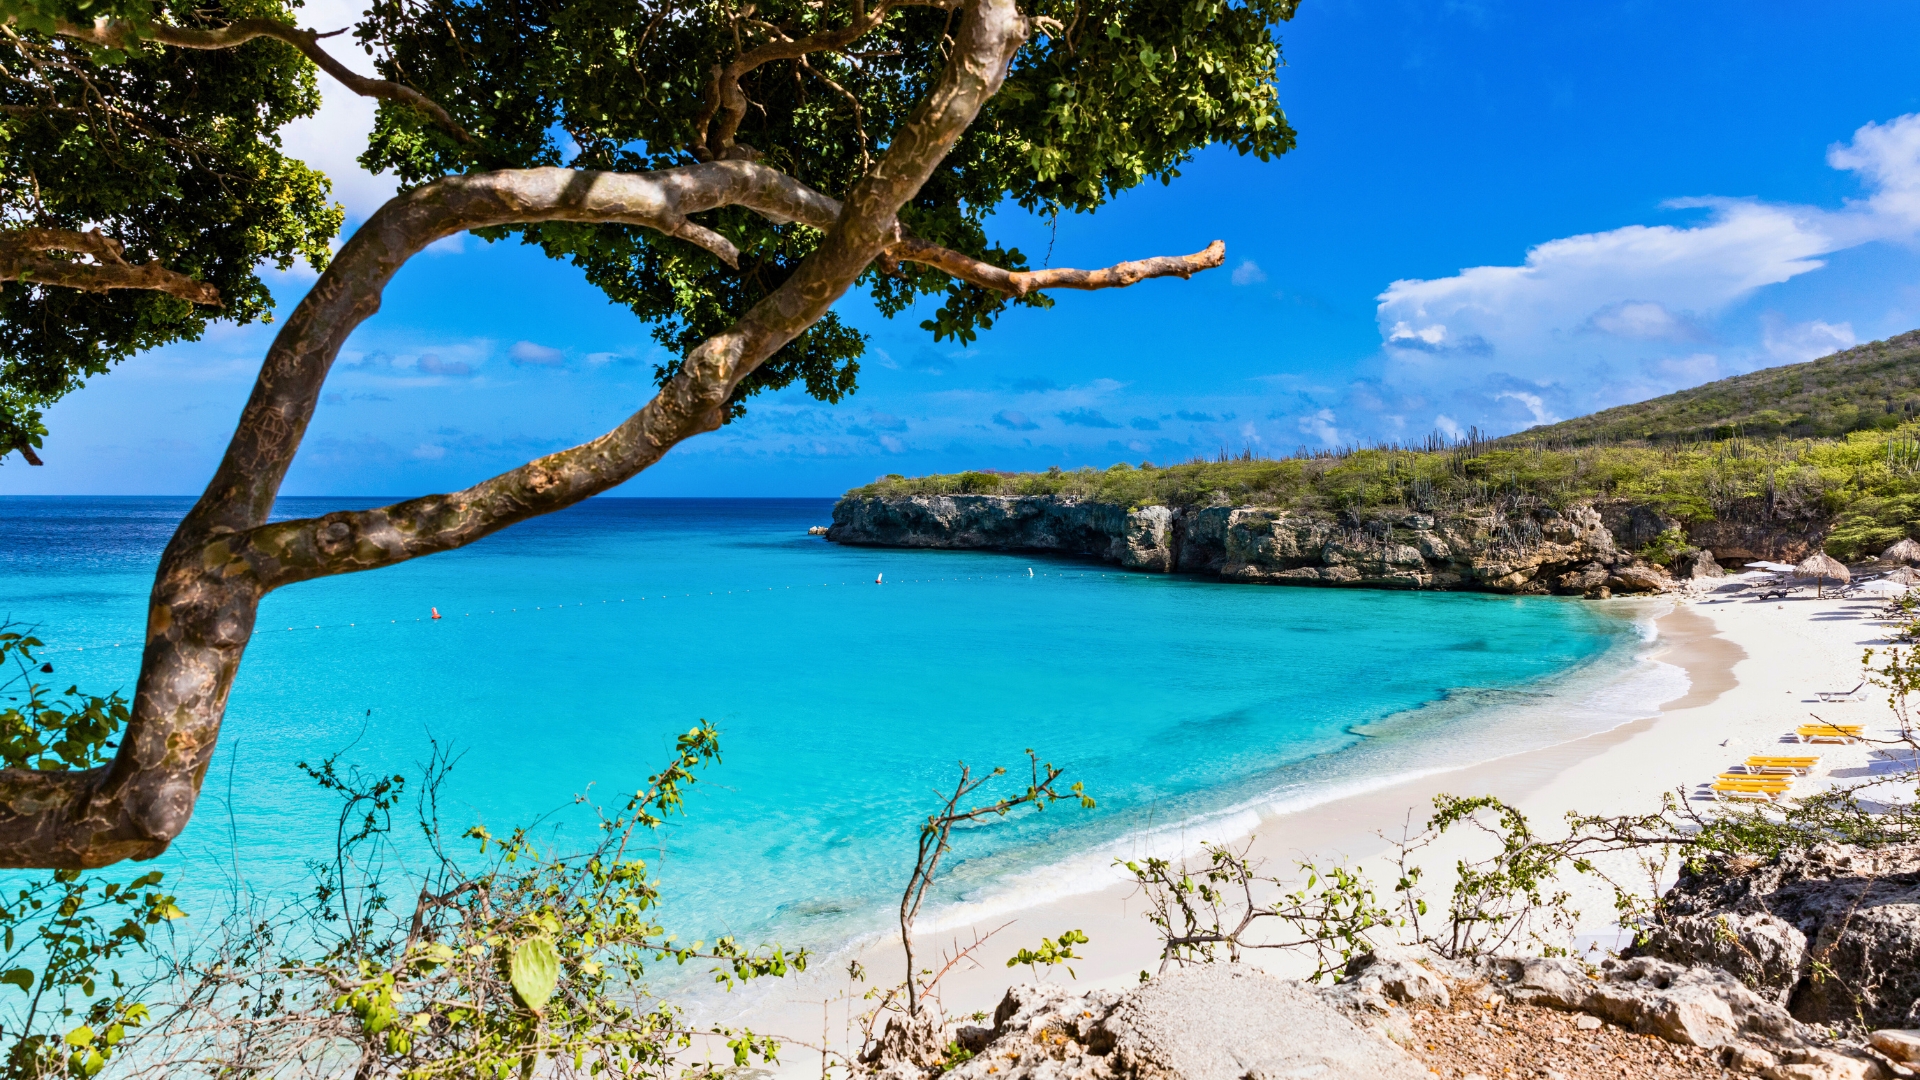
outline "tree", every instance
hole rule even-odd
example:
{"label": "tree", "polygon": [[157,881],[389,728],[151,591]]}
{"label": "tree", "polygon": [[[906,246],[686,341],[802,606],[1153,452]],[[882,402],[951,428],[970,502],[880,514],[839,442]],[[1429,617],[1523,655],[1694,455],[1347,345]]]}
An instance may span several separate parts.
{"label": "tree", "polygon": [[[1047,306],[1047,290],[1119,287],[1221,266],[1225,245],[1092,270],[1038,269],[987,238],[986,219],[1005,202],[1042,213],[1091,211],[1149,177],[1169,183],[1197,150],[1218,143],[1268,159],[1293,145],[1277,101],[1275,25],[1292,16],[1296,0],[1027,0],[1024,14],[1013,0],[702,0],[378,0],[353,31],[385,77],[349,85],[382,101],[365,164],[394,170],[408,186],[355,230],[278,332],[219,469],[163,554],[151,598],[146,646],[127,730],[110,767],[81,773],[0,773],[0,865],[84,867],[159,854],[189,819],[261,597],[298,580],[371,569],[461,546],[526,518],[560,509],[632,478],[681,441],[737,418],[751,395],[796,383],[828,402],[854,390],[863,337],[830,312],[856,282],[891,316],[927,295],[944,298],[925,329],[969,341],[1011,304]],[[658,370],[659,394],[611,432],[453,493],[305,520],[267,521],[336,353],[401,265],[432,241],[464,231],[538,245],[646,319],[678,359]],[[241,5],[175,12],[140,0],[11,0],[14,39],[100,81],[108,70],[180,61],[172,50],[216,50],[194,60],[216,71],[267,48],[283,70],[295,49],[338,74],[315,33]],[[194,211],[156,199],[147,228],[178,231]],[[131,344],[191,334],[196,314]],[[175,272],[211,282],[210,272],[181,253]],[[9,331],[36,342],[44,329],[8,319]],[[309,212],[301,238],[321,234]]]}

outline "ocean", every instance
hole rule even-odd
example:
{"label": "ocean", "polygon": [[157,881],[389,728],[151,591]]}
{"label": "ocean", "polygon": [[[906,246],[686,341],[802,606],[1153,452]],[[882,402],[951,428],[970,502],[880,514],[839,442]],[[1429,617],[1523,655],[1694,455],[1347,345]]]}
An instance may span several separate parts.
{"label": "ocean", "polygon": [[[331,755],[371,773],[411,773],[435,741],[460,755],[441,798],[449,831],[541,821],[541,837],[560,848],[592,839],[576,795],[614,803],[665,762],[674,737],[704,719],[719,727],[724,761],[701,776],[680,816],[646,840],[666,896],[662,920],[688,940],[720,934],[828,951],[887,926],[910,866],[917,827],[959,768],[1009,767],[1009,788],[1022,786],[1028,748],[1099,801],[991,822],[962,833],[928,919],[936,924],[1109,882],[1113,857],[1235,836],[1264,815],[1422,772],[1575,737],[1634,719],[1677,691],[1677,671],[1646,661],[1645,607],[1470,594],[1256,587],[1032,555],[844,548],[805,533],[831,516],[828,499],[699,500],[601,498],[515,527],[465,549],[378,571],[299,584],[267,597],[233,694],[222,738],[193,823],[158,863],[189,913],[216,909],[237,878],[258,894],[289,894],[307,886],[311,861],[331,857],[337,806],[296,768]],[[132,693],[151,572],[188,498],[0,498],[0,617],[36,628],[61,685]],[[302,516],[385,501],[287,498],[276,516]]]}

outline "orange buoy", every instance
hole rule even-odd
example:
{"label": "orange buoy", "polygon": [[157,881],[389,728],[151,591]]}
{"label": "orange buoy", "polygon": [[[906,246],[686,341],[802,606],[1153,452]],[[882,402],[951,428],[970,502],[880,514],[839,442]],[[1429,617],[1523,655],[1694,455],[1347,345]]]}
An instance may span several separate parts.
{"label": "orange buoy", "polygon": [[431,609],[432,620],[438,620],[442,618],[441,614],[438,612],[437,607],[432,607]]}

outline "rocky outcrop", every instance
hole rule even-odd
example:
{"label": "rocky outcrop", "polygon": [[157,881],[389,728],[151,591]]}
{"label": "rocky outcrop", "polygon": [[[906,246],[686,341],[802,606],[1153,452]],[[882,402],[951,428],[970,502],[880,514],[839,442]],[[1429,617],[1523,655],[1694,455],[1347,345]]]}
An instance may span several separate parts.
{"label": "rocky outcrop", "polygon": [[[924,1080],[937,1074],[959,1080],[1408,1080],[1434,1075],[1460,1076],[1461,1050],[1499,1053],[1530,1043],[1534,1057],[1466,1057],[1467,1071],[1502,1076],[1516,1063],[1550,1077],[1561,1067],[1583,1077],[1582,1061],[1630,1075],[1618,1042],[1601,1037],[1602,1029],[1651,1036],[1690,1051],[1652,1057],[1697,1062],[1707,1068],[1678,1075],[1720,1075],[1724,1066],[1768,1080],[1885,1080],[1885,1060],[1904,1060],[1909,1048],[1885,1031],[1873,1044],[1886,1058],[1810,1029],[1724,971],[1642,958],[1587,964],[1571,958],[1485,957],[1451,962],[1420,946],[1382,946],[1349,962],[1336,986],[1322,987],[1281,979],[1238,963],[1177,968],[1127,990],[1088,990],[1056,984],[1011,987],[988,1026],[918,1027],[894,1019],[869,1062],[883,1080]],[[1492,1037],[1491,1043],[1463,1034],[1474,1029]],[[1573,1023],[1542,1018],[1573,1013]]]}
{"label": "rocky outcrop", "polygon": [[992,1029],[963,1029],[956,1039],[975,1056],[943,1074],[956,1080],[1328,1080],[1431,1080],[1428,1071],[1394,1043],[1361,1027],[1312,988],[1240,965],[1210,964],[1168,972],[1130,991],[1074,991],[1055,986],[1014,986],[996,1012]]}
{"label": "rocky outcrop", "polygon": [[1798,1045],[1810,1035],[1782,1007],[1761,997],[1722,969],[1701,966],[1689,967],[1645,957],[1621,961],[1608,960],[1591,969],[1570,958],[1490,957],[1476,965],[1489,982],[1515,1002],[1586,1013],[1634,1031],[1656,1035],[1670,1042],[1711,1048],[1758,1038],[1770,1043]]}
{"label": "rocky outcrop", "polygon": [[1687,964],[1711,964],[1733,973],[1743,983],[1805,1022],[1851,1022],[1873,1027],[1920,1027],[1920,842],[1866,849],[1830,844],[1764,861],[1750,859],[1686,871],[1662,900],[1662,915],[1641,953]]}
{"label": "rocky outcrop", "polygon": [[[1158,506],[1133,509],[1050,496],[920,495],[891,498],[849,497],[836,504],[829,540],[852,545],[1043,552],[1092,557],[1142,571],[1201,573],[1241,582],[1589,595],[1666,591],[1677,584],[1670,572],[1634,555],[1600,512],[1590,507],[1435,515],[1417,512],[1361,518],[1267,508],[1221,506],[1182,510]],[[1665,531],[1664,519],[1626,514],[1616,523],[1630,536]],[[1698,559],[1687,564],[1689,576],[1705,572]]]}

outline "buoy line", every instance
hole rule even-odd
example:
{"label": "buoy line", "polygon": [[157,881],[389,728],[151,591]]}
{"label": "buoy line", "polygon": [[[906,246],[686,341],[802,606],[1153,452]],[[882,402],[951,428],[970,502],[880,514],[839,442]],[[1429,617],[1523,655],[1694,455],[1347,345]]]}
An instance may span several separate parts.
{"label": "buoy line", "polygon": [[[966,575],[912,579],[891,579],[884,582],[848,581],[798,585],[800,589],[845,587],[884,588],[905,585],[1004,579],[1032,580],[1039,578],[1069,579],[1120,576],[1097,572],[1077,573],[1046,573],[1024,568],[1018,573]],[[540,605],[529,608],[490,609],[484,612],[462,612],[458,618],[477,618],[591,606],[590,600]],[[257,639],[273,634],[362,628],[360,620],[344,623],[304,625],[280,628],[256,626],[253,637]],[[34,654],[44,656],[140,646],[138,640],[93,643],[86,645],[36,649]],[[455,621],[451,612],[418,616],[410,619],[392,618],[385,625],[369,619],[366,626],[395,625]],[[600,599],[599,604],[620,604],[692,598],[699,599],[692,593]],[[787,585],[731,590],[708,590],[707,596],[755,595],[761,592],[790,591],[797,586]],[[429,605],[429,612],[437,612],[437,606]]]}

